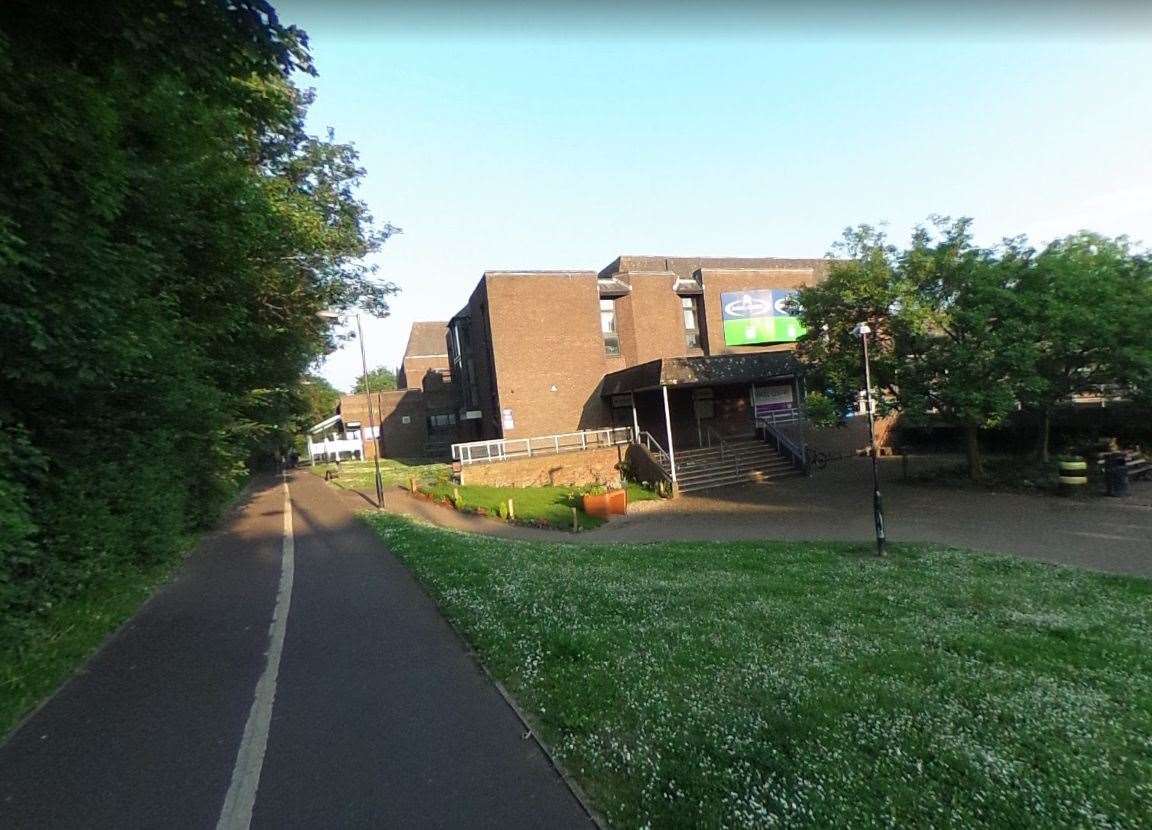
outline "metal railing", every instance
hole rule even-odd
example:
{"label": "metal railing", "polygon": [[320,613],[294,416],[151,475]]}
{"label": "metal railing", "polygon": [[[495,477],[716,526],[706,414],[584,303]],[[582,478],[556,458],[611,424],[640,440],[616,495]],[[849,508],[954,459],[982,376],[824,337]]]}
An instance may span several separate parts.
{"label": "metal railing", "polygon": [[[725,438],[713,426],[705,426],[704,433],[706,440],[705,445],[712,448],[714,440],[719,444],[720,456],[720,461],[727,461],[731,451]],[[740,472],[740,459],[738,455],[734,455],[737,465],[737,472]]]}
{"label": "metal railing", "polygon": [[673,482],[671,471],[671,459],[669,455],[652,435],[646,431],[642,431],[637,435],[635,443],[647,450],[655,460],[666,482]]}
{"label": "metal railing", "polygon": [[801,439],[797,439],[784,433],[778,426],[783,423],[799,422],[801,418],[798,410],[793,410],[796,416],[785,419],[775,419],[768,417],[757,417],[755,422],[758,429],[763,429],[766,434],[774,439],[778,451],[786,453],[792,457],[794,463],[803,471],[808,472],[808,451],[806,443]]}
{"label": "metal railing", "polygon": [[648,432],[644,431],[639,433],[635,442],[642,446],[651,454],[655,457],[658,462],[666,471],[670,466],[670,458],[668,454],[653,436]]}
{"label": "metal railing", "polygon": [[334,460],[339,459],[342,453],[347,453],[356,458],[363,458],[363,442],[359,439],[325,439],[320,442],[314,442],[309,438],[308,443],[309,456],[313,460],[320,458],[327,460]]}
{"label": "metal railing", "polygon": [[803,411],[799,408],[794,407],[789,409],[773,410],[769,411],[762,415],[756,415],[755,419],[757,422],[764,421],[774,424],[789,423],[803,420]]}
{"label": "metal railing", "polygon": [[543,436],[470,442],[453,444],[451,448],[452,458],[463,464],[501,462],[517,458],[526,458],[629,444],[633,439],[632,427],[617,427]]}

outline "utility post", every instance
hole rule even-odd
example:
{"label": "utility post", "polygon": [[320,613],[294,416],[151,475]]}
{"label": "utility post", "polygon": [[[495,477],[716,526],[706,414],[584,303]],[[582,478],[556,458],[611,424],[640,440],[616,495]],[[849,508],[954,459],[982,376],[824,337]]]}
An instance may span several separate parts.
{"label": "utility post", "polygon": [[375,476],[376,502],[378,509],[383,509],[383,500],[384,492],[379,460],[381,448],[380,436],[376,429],[374,421],[374,414],[370,376],[366,359],[366,353],[359,312],[356,316],[357,332],[360,343],[366,400],[367,404],[369,430],[375,442],[374,462]]}
{"label": "utility post", "polygon": [[875,442],[873,401],[867,335],[873,332],[867,322],[861,322],[854,328],[854,333],[859,335],[862,340],[864,369],[866,384],[866,401],[869,429],[869,453],[871,458],[873,485],[873,511],[878,556],[884,556],[886,541],[882,500],[879,483],[877,453]]}

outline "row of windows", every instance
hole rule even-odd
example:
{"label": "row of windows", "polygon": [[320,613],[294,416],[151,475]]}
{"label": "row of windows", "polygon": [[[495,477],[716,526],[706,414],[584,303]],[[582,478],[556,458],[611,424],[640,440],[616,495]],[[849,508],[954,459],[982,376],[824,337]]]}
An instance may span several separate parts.
{"label": "row of windows", "polygon": [[[700,296],[682,296],[680,298],[686,345],[690,349],[701,348],[701,324]],[[600,319],[606,354],[613,356],[620,355],[620,341],[617,325],[615,301],[611,299],[600,299]]]}

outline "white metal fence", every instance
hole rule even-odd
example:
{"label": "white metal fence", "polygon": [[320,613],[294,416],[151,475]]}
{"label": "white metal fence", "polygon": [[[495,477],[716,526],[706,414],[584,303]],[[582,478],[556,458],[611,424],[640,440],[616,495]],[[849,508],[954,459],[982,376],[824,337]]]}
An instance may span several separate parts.
{"label": "white metal fence", "polygon": [[524,458],[622,445],[632,442],[632,427],[618,427],[544,436],[459,443],[452,445],[452,458],[464,464],[499,462],[517,458]]}
{"label": "white metal fence", "polygon": [[319,442],[308,441],[309,456],[313,460],[321,459],[326,460],[343,460],[344,457],[360,459],[363,457],[363,445],[360,439],[326,439]]}

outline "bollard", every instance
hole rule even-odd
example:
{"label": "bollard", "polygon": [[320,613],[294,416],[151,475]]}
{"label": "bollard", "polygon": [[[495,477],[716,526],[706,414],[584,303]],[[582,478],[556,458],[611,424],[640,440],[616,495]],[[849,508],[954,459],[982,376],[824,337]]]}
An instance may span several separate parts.
{"label": "bollard", "polygon": [[414,477],[410,477],[409,481],[410,487],[410,492],[414,494],[417,492],[416,485]]}
{"label": "bollard", "polygon": [[510,522],[515,520],[514,503],[512,498],[508,498],[507,505],[508,519]]}
{"label": "bollard", "polygon": [[453,487],[453,498],[454,504],[459,504],[460,500],[460,496],[458,487]]}
{"label": "bollard", "polygon": [[1082,492],[1081,488],[1088,483],[1087,472],[1087,462],[1082,459],[1078,458],[1059,462],[1059,483],[1062,491],[1067,495]]}
{"label": "bollard", "polygon": [[578,515],[577,508],[573,507],[570,509],[572,510],[573,528],[572,527],[573,532],[578,532],[579,530]]}

